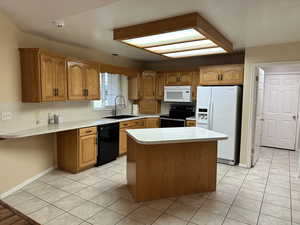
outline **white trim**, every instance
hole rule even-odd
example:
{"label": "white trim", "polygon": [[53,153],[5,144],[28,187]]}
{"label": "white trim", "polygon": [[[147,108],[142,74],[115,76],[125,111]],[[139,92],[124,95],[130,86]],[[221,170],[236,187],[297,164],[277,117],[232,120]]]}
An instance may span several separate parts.
{"label": "white trim", "polygon": [[245,164],[239,163],[239,167],[246,168],[251,168],[251,166]]}
{"label": "white trim", "polygon": [[53,167],[51,167],[42,172],[26,180],[20,184],[12,188],[5,192],[0,194],[0,199],[2,199],[17,191],[21,189],[28,184],[29,184],[41,177],[53,170],[56,168]]}
{"label": "white trim", "polygon": [[265,75],[300,75],[300,72],[265,72]]}

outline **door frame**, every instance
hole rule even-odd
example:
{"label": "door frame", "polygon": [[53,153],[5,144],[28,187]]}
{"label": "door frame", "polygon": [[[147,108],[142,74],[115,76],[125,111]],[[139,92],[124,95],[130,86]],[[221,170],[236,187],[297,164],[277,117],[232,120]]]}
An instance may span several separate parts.
{"label": "door frame", "polygon": [[[253,148],[255,148],[255,139],[254,141],[256,130],[256,108],[257,100],[258,86],[258,82],[256,81],[257,73],[258,69],[265,66],[276,65],[284,65],[299,64],[300,66],[300,61],[280,61],[276,62],[263,62],[253,63],[249,64],[251,81],[251,103],[250,101],[251,108],[250,119],[248,128],[248,132],[252,135],[249,136],[251,140],[247,140],[250,145],[250,150],[249,148],[250,153],[247,158],[248,166],[246,167],[250,167],[253,166]],[[299,141],[300,123],[300,119],[298,119],[297,127],[296,132],[296,146],[295,151],[296,151],[300,152],[299,144],[300,140]],[[300,104],[298,104],[298,112],[300,112]],[[298,74],[300,75],[300,70]],[[299,177],[300,175],[300,170],[299,172]],[[299,154],[299,158],[300,160],[300,156]],[[300,98],[300,93],[299,96]],[[243,166],[245,165],[240,165]]]}

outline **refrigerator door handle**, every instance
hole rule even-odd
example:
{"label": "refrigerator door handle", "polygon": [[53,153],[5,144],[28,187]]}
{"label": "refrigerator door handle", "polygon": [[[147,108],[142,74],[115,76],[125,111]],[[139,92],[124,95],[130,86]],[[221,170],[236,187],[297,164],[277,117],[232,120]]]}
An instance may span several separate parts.
{"label": "refrigerator door handle", "polygon": [[211,108],[210,119],[210,130],[214,129],[213,128],[213,122],[214,108],[214,103],[212,100],[211,104]]}

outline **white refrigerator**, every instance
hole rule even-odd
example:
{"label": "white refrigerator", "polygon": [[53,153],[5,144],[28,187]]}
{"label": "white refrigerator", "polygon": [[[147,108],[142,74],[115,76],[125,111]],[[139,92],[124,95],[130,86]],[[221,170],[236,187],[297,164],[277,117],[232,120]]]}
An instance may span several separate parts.
{"label": "white refrigerator", "polygon": [[205,128],[228,135],[228,140],[218,141],[218,162],[234,165],[237,163],[239,155],[240,139],[241,110],[241,87],[237,86],[197,86],[197,97],[196,116],[197,126]]}

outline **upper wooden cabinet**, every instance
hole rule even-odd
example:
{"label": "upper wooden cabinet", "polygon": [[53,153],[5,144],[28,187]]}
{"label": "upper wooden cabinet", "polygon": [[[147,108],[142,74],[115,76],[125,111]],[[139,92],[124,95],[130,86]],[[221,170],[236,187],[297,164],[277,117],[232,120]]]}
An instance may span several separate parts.
{"label": "upper wooden cabinet", "polygon": [[67,62],[68,68],[68,96],[69,100],[96,100],[100,99],[100,86],[98,68],[97,64],[81,62],[81,61],[70,60]]}
{"label": "upper wooden cabinet", "polygon": [[142,99],[146,99],[150,100],[155,99],[156,83],[156,72],[152,71],[144,71],[141,76],[140,78],[141,92],[141,97]]}
{"label": "upper wooden cabinet", "polygon": [[157,73],[156,84],[156,99],[159,100],[163,100],[164,96],[164,92],[165,80],[165,74],[161,72],[159,72]]}
{"label": "upper wooden cabinet", "polygon": [[25,49],[20,49],[21,68],[22,84],[22,102],[44,102],[59,101],[63,101],[67,100],[67,89],[66,66],[66,61],[65,57],[51,53],[38,49],[27,48]]}
{"label": "upper wooden cabinet", "polygon": [[131,100],[138,100],[140,97],[140,76],[138,75],[139,76],[128,77],[128,99]]}
{"label": "upper wooden cabinet", "polygon": [[185,71],[183,72],[170,72],[166,73],[166,85],[169,86],[173,86],[178,85],[176,86],[187,85],[192,85],[193,79],[193,72],[191,71]]}
{"label": "upper wooden cabinet", "polygon": [[227,65],[209,66],[205,66],[200,68],[200,85],[241,85],[243,84],[244,74],[244,65],[242,64],[235,64],[233,65]]}

